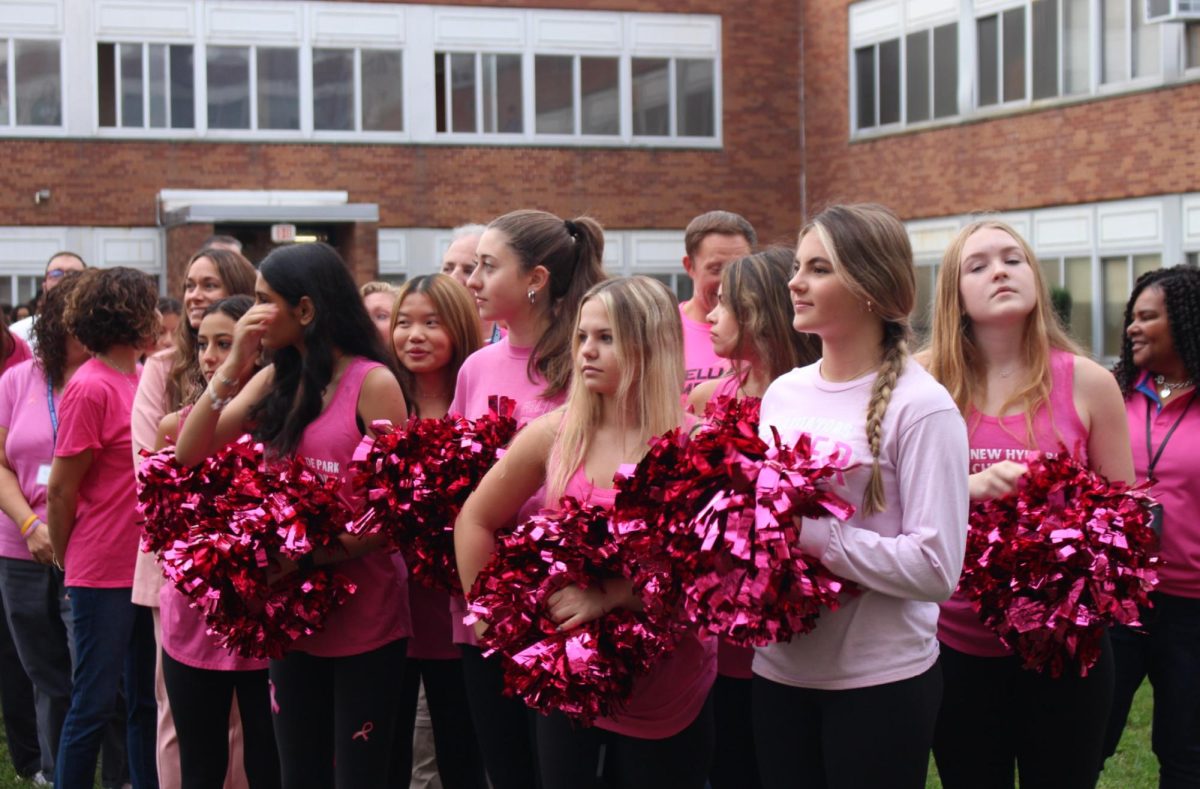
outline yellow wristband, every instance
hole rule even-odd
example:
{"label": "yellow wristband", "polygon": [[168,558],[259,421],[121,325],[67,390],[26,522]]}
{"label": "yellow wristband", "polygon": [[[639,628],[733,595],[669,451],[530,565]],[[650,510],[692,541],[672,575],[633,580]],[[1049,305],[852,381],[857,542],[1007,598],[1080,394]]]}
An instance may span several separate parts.
{"label": "yellow wristband", "polygon": [[32,513],[21,526],[21,533],[24,537],[28,532],[32,530],[33,526],[39,519],[37,513]]}

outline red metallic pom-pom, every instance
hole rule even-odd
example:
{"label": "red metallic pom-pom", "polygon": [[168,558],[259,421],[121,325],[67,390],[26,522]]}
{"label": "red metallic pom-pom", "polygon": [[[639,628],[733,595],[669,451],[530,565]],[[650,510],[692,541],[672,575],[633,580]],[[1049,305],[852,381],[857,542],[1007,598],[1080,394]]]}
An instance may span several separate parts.
{"label": "red metallic pom-pom", "polygon": [[392,429],[388,422],[372,425],[377,437],[360,445],[353,464],[356,487],[366,493],[366,510],[347,527],[354,534],[384,533],[392,547],[401,551],[411,576],[428,587],[461,594],[454,555],[453,526],[461,507],[517,431],[513,399],[493,397],[488,413],[473,421],[448,415],[440,419],[410,419],[402,429]]}
{"label": "red metallic pom-pom", "polygon": [[1058,676],[1071,671],[1085,676],[1099,657],[1104,630],[1112,624],[1139,626],[1139,606],[1149,606],[1149,594],[1157,583],[1157,536],[1151,528],[1151,499],[1139,489],[1110,482],[1069,456],[1064,449],[1058,457],[1045,456],[1031,462],[1018,492],[975,504],[971,511],[965,563],[959,586],[987,625],[1021,657],[1024,667]]}
{"label": "red metallic pom-pom", "polygon": [[471,594],[470,611],[473,617],[489,623],[480,644],[500,654],[503,663],[506,694],[521,698],[529,707],[541,711],[557,710],[584,723],[612,714],[629,698],[636,678],[648,672],[653,664],[675,646],[676,634],[650,614],[619,608],[577,628],[562,632],[547,614],[547,599],[569,584],[589,590],[619,575],[616,558],[619,548],[605,508],[579,505],[574,499],[564,498],[561,511],[541,513],[498,539],[497,550],[476,581]]}
{"label": "red metallic pom-pom", "polygon": [[705,425],[690,439],[676,431],[657,440],[637,467],[618,476],[617,522],[623,530],[623,564],[648,608],[672,612],[692,630],[715,635],[742,646],[769,644],[812,630],[822,609],[837,609],[840,595],[852,586],[799,550],[797,517],[850,516],[855,509],[819,485],[839,469],[812,459],[809,436],[801,436],[795,447],[770,446],[758,436],[758,399],[720,399],[708,406]]}

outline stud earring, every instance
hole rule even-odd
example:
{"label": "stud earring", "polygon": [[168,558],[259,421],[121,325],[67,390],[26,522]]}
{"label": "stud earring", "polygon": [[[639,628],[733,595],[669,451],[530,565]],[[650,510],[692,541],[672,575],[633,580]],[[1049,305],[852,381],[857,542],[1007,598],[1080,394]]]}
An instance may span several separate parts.
{"label": "stud earring", "polygon": [[536,291],[531,289],[527,292],[527,297],[531,305],[535,304],[536,298]]}

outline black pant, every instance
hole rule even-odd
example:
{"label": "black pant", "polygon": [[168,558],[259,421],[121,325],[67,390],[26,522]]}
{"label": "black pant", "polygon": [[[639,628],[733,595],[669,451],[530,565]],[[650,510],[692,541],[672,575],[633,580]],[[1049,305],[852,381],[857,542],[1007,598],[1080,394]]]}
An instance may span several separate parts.
{"label": "black pant", "polygon": [[420,684],[424,683],[427,704],[433,727],[434,742],[439,778],[444,789],[486,789],[487,783],[471,717],[463,676],[462,661],[457,659],[410,659],[405,660],[403,683],[390,776],[390,786],[394,789],[407,789],[411,780],[413,752],[413,735]]}
{"label": "black pant", "polygon": [[661,739],[645,739],[622,735],[594,727],[583,727],[557,712],[536,718],[537,755],[544,789],[585,789],[598,785],[598,776],[602,771],[605,786],[615,789],[703,789],[709,772],[711,754],[715,738],[711,695],[694,721],[677,734]]}
{"label": "black pant", "polygon": [[296,651],[270,663],[269,672],[277,708],[273,724],[281,762],[282,783],[285,789],[349,789],[386,786],[399,699],[407,640],[400,639],[368,652],[344,657],[319,657]]}
{"label": "black pant", "polygon": [[488,777],[495,789],[528,789],[537,785],[537,772],[535,764],[533,726],[534,713],[520,700],[503,696],[503,672],[500,660],[496,655],[484,660],[480,648],[462,645],[462,666],[474,728]]}
{"label": "black pant", "polygon": [[15,770],[21,777],[29,777],[44,767],[39,741],[34,691],[33,686],[21,662],[9,628],[3,605],[0,600],[0,713],[3,719],[9,752]]}
{"label": "black pant", "polygon": [[229,720],[233,697],[236,691],[244,738],[243,763],[250,789],[276,789],[281,786],[279,761],[272,725],[267,671],[223,671],[198,669],[177,661],[164,651],[162,657],[164,680],[178,736],[183,789],[220,789],[224,784],[228,764]]}
{"label": "black pant", "polygon": [[1149,676],[1153,691],[1152,748],[1159,761],[1161,789],[1180,789],[1200,786],[1200,600],[1157,593],[1153,595],[1154,608],[1143,611],[1144,634],[1121,627],[1110,630],[1116,665],[1116,689],[1104,749],[1105,757],[1111,756],[1117,748],[1134,695],[1145,677]]}
{"label": "black pant", "polygon": [[924,789],[930,748],[942,687],[940,671],[936,665],[916,677],[876,686],[844,690],[821,690],[795,687],[769,681],[757,675],[752,679],[754,734],[761,779],[765,787],[817,789],[862,789],[878,787],[893,789]]}
{"label": "black pant", "polygon": [[715,753],[709,781],[712,789],[757,789],[761,786],[754,746],[752,707],[752,680],[718,675],[712,690],[715,726]]}
{"label": "black pant", "polygon": [[1022,789],[1090,789],[1096,784],[1101,763],[1101,747],[1112,698],[1114,670],[1111,644],[1106,636],[1097,664],[1082,678],[1073,667],[1056,679],[1047,674],[1022,669],[1017,656],[986,658],[970,656],[941,644],[941,662],[944,692],[934,743],[934,752],[943,786],[947,789],[1012,789],[1016,767]]}

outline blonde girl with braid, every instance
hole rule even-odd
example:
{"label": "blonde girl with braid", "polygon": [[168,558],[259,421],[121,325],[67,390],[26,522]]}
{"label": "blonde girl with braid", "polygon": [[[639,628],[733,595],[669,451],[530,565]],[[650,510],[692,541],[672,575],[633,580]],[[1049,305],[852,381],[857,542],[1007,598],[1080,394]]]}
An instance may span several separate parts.
{"label": "blonde girl with braid", "polygon": [[842,469],[828,482],[831,490],[858,508],[846,522],[829,517],[801,522],[801,549],[858,587],[858,593],[844,596],[837,611],[823,612],[813,633],[755,650],[752,696],[755,742],[763,786],[924,788],[941,688],[936,631],[939,604],[955,590],[963,559],[968,501],[966,428],[950,394],[908,355],[909,315],[916,301],[916,284],[911,248],[905,228],[888,209],[870,204],[828,207],[801,230],[789,291],[794,311],[793,328],[821,338],[822,359],[777,378],[763,394],[761,432],[769,441],[773,426],[786,443],[810,434],[815,455]]}

